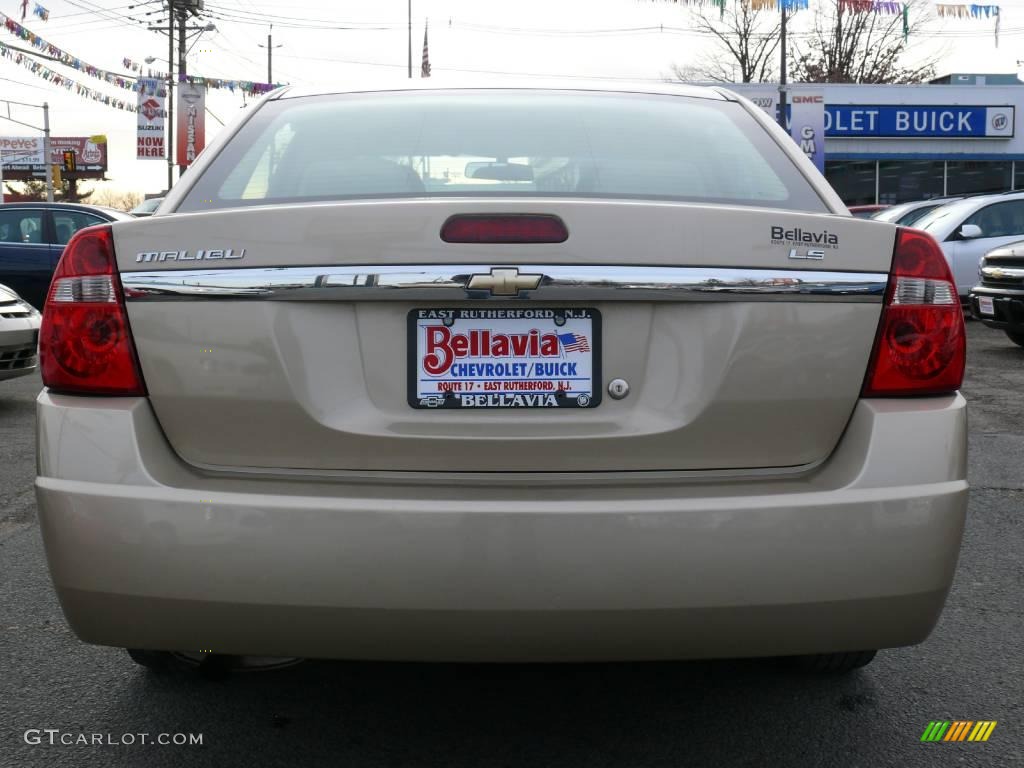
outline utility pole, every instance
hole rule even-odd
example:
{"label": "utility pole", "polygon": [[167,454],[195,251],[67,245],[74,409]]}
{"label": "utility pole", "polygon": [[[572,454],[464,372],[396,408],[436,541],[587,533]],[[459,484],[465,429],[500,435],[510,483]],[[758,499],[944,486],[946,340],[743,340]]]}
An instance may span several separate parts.
{"label": "utility pole", "polygon": [[187,76],[186,44],[186,24],[187,20],[185,8],[180,6],[177,8],[179,29],[178,32],[178,82],[182,83],[186,82]]}
{"label": "utility pole", "polygon": [[[182,5],[178,7],[178,22],[179,26],[178,35],[178,53],[179,57],[178,64],[178,78],[179,88],[187,82],[186,28],[187,24],[186,8]],[[187,167],[184,162],[186,158],[178,157],[179,170],[178,174],[179,180]]]}
{"label": "utility pole", "polygon": [[[187,76],[186,60],[187,52],[185,47],[186,33],[190,30],[211,31],[216,29],[211,23],[205,27],[187,26],[187,14],[197,16],[204,7],[204,0],[165,0],[168,14],[168,23],[167,27],[153,26],[146,27],[150,31],[166,32],[168,36],[167,109],[167,136],[168,192],[174,183],[174,156],[175,152],[174,133],[175,80],[183,83]],[[178,70],[176,79],[174,69],[175,47],[175,20],[177,16],[179,30],[178,51]]]}
{"label": "utility pole", "polygon": [[272,69],[272,49],[279,47],[283,47],[283,44],[273,45],[272,40],[272,23],[267,36],[267,42],[266,46],[262,44],[257,44],[259,47],[266,47],[267,51],[267,55],[268,59],[267,64],[267,80],[268,84],[273,84]]}
{"label": "utility pole", "polygon": [[174,0],[168,0],[168,36],[169,46],[168,50],[167,95],[167,161],[168,169],[167,189],[168,193],[173,186],[174,152],[174,78],[173,74],[174,44]]}
{"label": "utility pole", "polygon": [[44,102],[42,106],[44,117],[44,158],[46,178],[47,198],[48,203],[54,203],[53,173],[51,153],[49,115],[49,110],[48,103]]}
{"label": "utility pole", "polygon": [[786,6],[787,0],[780,0],[781,16],[780,39],[780,44],[781,60],[780,64],[779,107],[779,123],[784,130],[789,134],[789,129],[787,117],[787,92],[786,87],[787,83],[786,60],[786,37],[787,21]]}
{"label": "utility pole", "polygon": [[413,78],[412,69],[412,0],[408,0],[408,78]]}

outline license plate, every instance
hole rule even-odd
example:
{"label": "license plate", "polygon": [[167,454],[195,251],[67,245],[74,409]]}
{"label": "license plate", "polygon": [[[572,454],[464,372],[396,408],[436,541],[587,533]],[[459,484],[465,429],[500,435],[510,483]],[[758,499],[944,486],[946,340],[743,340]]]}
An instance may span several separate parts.
{"label": "license plate", "polygon": [[995,315],[993,300],[991,297],[979,297],[978,299],[979,313],[986,315]]}
{"label": "license plate", "polygon": [[600,402],[600,313],[595,309],[510,308],[506,309],[415,309],[408,315],[408,403],[414,408],[595,408]]}

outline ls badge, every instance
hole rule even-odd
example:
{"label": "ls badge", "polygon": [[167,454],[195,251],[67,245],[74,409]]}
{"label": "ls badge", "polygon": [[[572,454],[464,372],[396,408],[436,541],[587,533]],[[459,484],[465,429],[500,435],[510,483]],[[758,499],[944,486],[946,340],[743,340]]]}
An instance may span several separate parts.
{"label": "ls badge", "polygon": [[799,249],[793,248],[789,250],[788,259],[807,260],[823,260],[825,256],[825,251],[820,249],[807,249],[801,253]]}

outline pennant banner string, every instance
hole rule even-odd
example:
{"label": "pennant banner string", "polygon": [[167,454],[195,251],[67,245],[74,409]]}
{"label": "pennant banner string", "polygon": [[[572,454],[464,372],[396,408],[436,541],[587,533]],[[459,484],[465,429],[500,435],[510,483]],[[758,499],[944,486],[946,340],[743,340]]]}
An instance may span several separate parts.
{"label": "pennant banner string", "polygon": [[137,111],[135,102],[119,99],[87,87],[76,81],[50,69],[30,55],[16,50],[0,42],[0,57],[6,58],[23,67],[36,76],[68,91],[73,91],[78,95],[96,102],[118,109],[131,112]]}
{"label": "pennant banner string", "polygon": [[902,3],[888,0],[839,0],[839,7],[841,11],[853,13],[872,13],[897,16],[902,14],[904,10],[904,6]]}
{"label": "pennant banner string", "polygon": [[743,3],[755,11],[774,10],[784,10],[791,13],[801,10],[805,10],[809,8],[809,0],[742,0]]}
{"label": "pennant banner string", "polygon": [[964,18],[987,19],[994,18],[995,22],[994,29],[994,35],[995,47],[998,48],[999,44],[1000,20],[1000,9],[999,5],[957,4],[935,4],[936,12],[939,17],[946,18]]}
{"label": "pennant banner string", "polygon": [[[136,77],[119,75],[99,68],[85,62],[56,46],[46,41],[3,13],[0,13],[0,21],[9,33],[25,41],[41,52],[57,60],[64,65],[78,70],[90,76],[126,90],[137,90]],[[240,80],[230,80],[190,75],[180,80],[193,84],[203,85],[208,88],[226,89],[232,92],[241,91],[249,95],[258,95],[271,91],[279,85]]]}

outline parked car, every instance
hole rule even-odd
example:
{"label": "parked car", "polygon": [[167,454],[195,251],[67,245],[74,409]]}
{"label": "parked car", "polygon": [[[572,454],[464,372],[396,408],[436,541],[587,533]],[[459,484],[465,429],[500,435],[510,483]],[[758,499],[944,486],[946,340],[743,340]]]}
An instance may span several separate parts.
{"label": "parked car", "polygon": [[849,213],[858,218],[873,218],[875,214],[888,208],[890,206],[884,205],[856,205],[848,207]]}
{"label": "parked car", "polygon": [[174,216],[118,222],[79,233],[61,259],[40,336],[44,390],[38,398],[38,508],[51,574],[69,625],[84,641],[127,648],[141,664],[159,666],[173,651],[245,656],[527,661],[793,656],[812,669],[840,672],[868,663],[877,649],[922,642],[939,618],[955,569],[967,503],[963,317],[947,263],[927,233],[854,218],[794,142],[754,104],[723,89],[664,84],[440,85],[434,79],[354,94],[282,88],[260,102],[197,161],[163,204]]}
{"label": "parked car", "polygon": [[19,202],[0,205],[0,280],[33,306],[39,309],[43,307],[51,277],[66,244],[76,231],[85,227],[132,218],[128,214],[110,208],[80,204]]}
{"label": "parked car", "polygon": [[143,217],[153,215],[164,199],[163,197],[158,197],[145,200],[135,207],[129,213],[135,217]]}
{"label": "parked car", "polygon": [[1019,346],[1024,347],[1024,240],[991,249],[982,259],[979,267],[980,281],[970,292],[970,305],[974,316],[987,326],[1004,331],[1009,339]]}
{"label": "parked car", "polygon": [[883,221],[905,226],[912,226],[924,216],[942,206],[964,198],[954,197],[936,198],[902,203],[888,207],[873,214],[871,218],[878,221]]}
{"label": "parked car", "polygon": [[971,197],[938,208],[915,223],[915,227],[928,232],[939,241],[951,266],[961,300],[966,304],[969,291],[978,281],[979,261],[984,254],[995,248],[1024,238],[1024,192],[1011,192],[1002,194]]}
{"label": "parked car", "polygon": [[41,319],[41,314],[7,286],[0,284],[0,381],[29,374],[36,370],[38,337]]}

